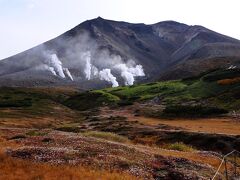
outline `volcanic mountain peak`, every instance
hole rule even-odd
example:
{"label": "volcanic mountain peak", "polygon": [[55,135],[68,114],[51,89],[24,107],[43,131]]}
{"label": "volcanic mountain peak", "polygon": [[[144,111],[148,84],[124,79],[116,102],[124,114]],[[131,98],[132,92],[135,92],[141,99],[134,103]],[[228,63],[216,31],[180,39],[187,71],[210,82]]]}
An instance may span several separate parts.
{"label": "volcanic mountain peak", "polygon": [[189,25],[175,21],[169,20],[165,21],[163,21],[153,24],[153,26],[156,26],[164,28],[169,28],[170,30],[170,28],[174,30],[177,29],[181,30],[185,30],[185,29],[189,28]]}
{"label": "volcanic mountain peak", "polygon": [[[184,71],[186,63],[191,61],[191,66],[197,70],[194,74],[207,70],[212,67],[217,68],[221,61],[214,62],[214,66],[204,66],[204,68],[195,68],[192,66],[196,66],[205,59],[210,65],[213,61],[209,59],[220,58],[227,58],[230,62],[234,56],[234,65],[240,64],[236,58],[240,57],[240,41],[224,35],[215,32],[201,26],[191,26],[173,21],[165,21],[150,25],[146,25],[142,23],[133,24],[131,23],[108,20],[98,17],[98,18],[86,21],[56,38],[49,41],[29,50],[1,61],[0,64],[0,84],[3,86],[53,86],[66,85],[77,86],[83,88],[97,88],[107,86],[113,84],[126,85],[130,85],[136,82],[144,82],[158,79],[163,76],[172,79],[185,77],[193,73],[176,73],[179,76],[173,77],[168,75],[174,69],[180,72]],[[105,74],[105,78],[100,76]],[[31,71],[31,76],[28,75]]]}

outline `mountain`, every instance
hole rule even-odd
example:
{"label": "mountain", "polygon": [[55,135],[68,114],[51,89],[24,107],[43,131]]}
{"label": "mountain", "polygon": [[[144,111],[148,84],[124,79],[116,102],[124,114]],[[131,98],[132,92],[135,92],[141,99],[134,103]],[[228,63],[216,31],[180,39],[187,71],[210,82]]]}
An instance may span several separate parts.
{"label": "mountain", "polygon": [[205,71],[221,67],[238,66],[240,63],[240,41],[236,39],[215,32],[201,26],[192,26],[172,21],[165,21],[150,25],[140,24],[134,24],[109,20],[99,17],[95,19],[86,21],[56,38],[46,42],[38,46],[16,55],[0,61],[0,85],[3,86],[73,86],[85,89],[107,87],[105,86],[131,85],[136,82],[147,82],[162,79],[166,80],[173,79],[185,78],[193,75],[197,75]]}

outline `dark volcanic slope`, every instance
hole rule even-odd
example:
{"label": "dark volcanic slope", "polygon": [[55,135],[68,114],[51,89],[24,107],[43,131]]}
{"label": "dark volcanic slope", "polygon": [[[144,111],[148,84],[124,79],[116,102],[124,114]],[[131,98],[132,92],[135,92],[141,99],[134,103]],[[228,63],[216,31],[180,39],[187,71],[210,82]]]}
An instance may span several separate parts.
{"label": "dark volcanic slope", "polygon": [[[99,18],[83,22],[71,30],[54,39],[47,42],[22,53],[0,61],[0,86],[57,86],[68,85],[77,86],[83,88],[96,88],[108,85],[109,84],[96,77],[89,81],[85,79],[84,70],[86,62],[82,56],[85,51],[91,51],[91,60],[98,69],[110,68],[121,85],[123,81],[120,76],[120,73],[114,71],[113,64],[116,64],[118,57],[115,55],[120,55],[122,62],[127,62],[131,59],[142,65],[146,76],[137,78],[138,81],[148,81],[161,78],[166,79],[175,79],[197,74],[210,68],[227,67],[233,64],[237,66],[240,61],[240,41],[220,34],[212,31],[201,26],[190,26],[172,21],[166,21],[151,25],[139,24],[134,24],[107,20]],[[38,67],[45,62],[47,52],[54,52],[58,56],[62,63],[64,68],[68,68],[74,78],[73,82],[66,78],[65,79],[54,75]],[[203,62],[204,66],[200,66]]]}

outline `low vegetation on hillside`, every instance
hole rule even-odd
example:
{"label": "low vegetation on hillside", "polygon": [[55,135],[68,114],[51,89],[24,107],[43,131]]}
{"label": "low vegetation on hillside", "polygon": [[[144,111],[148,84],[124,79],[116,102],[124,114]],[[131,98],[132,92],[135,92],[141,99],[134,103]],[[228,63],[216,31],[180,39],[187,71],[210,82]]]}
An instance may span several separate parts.
{"label": "low vegetation on hillside", "polygon": [[156,82],[144,84],[113,88],[108,88],[100,90],[94,90],[77,95],[72,97],[65,102],[66,105],[79,110],[85,110],[102,106],[102,105],[123,106],[131,105],[135,102],[147,102],[152,100],[166,107],[162,115],[186,115],[195,116],[224,114],[230,111],[235,110],[240,108],[240,85],[238,80],[240,76],[240,69],[231,69],[227,70],[223,70],[217,70],[205,73],[196,77],[180,80]]}
{"label": "low vegetation on hillside", "polygon": [[164,110],[153,116],[206,116],[211,115],[224,114],[230,111],[240,109],[240,85],[238,80],[240,75],[240,69],[231,69],[229,70],[218,70],[206,73],[199,76],[181,80],[156,82],[144,84],[129,86],[82,92],[72,89],[49,89],[17,88],[0,88],[0,107],[6,109],[10,108],[15,109],[14,113],[7,111],[1,111],[0,114],[2,117],[23,116],[21,117],[43,116],[50,116],[57,113],[57,111],[66,112],[67,117],[71,116],[70,110],[79,110],[81,111],[97,109],[98,107],[107,106],[115,107],[131,105],[136,102],[144,103],[153,101],[155,103],[163,105]]}
{"label": "low vegetation on hillside", "polygon": [[69,99],[66,100],[64,104],[69,107],[75,109],[79,110],[83,110],[92,109],[100,106],[109,105],[114,103],[120,100],[119,97],[116,96],[110,93],[106,93],[106,92],[99,90],[95,90],[97,91],[91,91],[85,92],[69,98]]}

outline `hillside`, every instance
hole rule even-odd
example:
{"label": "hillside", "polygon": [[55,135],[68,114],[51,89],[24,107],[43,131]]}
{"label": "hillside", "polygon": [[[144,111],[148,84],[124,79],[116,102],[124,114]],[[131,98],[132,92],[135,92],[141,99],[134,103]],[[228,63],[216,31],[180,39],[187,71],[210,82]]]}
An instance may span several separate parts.
{"label": "hillside", "polygon": [[[240,71],[237,67],[230,69],[220,69],[204,73],[198,76],[180,80],[166,81],[88,91],[81,91],[77,89],[64,87],[54,88],[20,88],[0,87],[0,178],[15,178],[19,176],[46,179],[54,177],[71,178],[93,178],[100,177],[104,179],[193,179],[210,179],[216,171],[223,155],[235,149],[239,151],[239,121],[238,117],[240,106],[239,93]],[[229,175],[233,174],[233,163],[230,158],[227,164]],[[225,170],[221,167],[218,177],[222,179]]]}
{"label": "hillside", "polygon": [[107,20],[100,17],[95,19],[86,21],[56,38],[42,44],[38,46],[16,55],[0,61],[0,86],[7,86],[36,87],[68,86],[84,89],[96,89],[113,86],[124,85],[132,85],[135,83],[150,82],[154,80],[164,79],[167,80],[193,76],[211,69],[218,68],[226,68],[232,65],[239,66],[240,48],[240,41],[224,35],[219,34],[201,26],[192,26],[172,21],[165,21],[150,25],[142,24],[136,24]]}
{"label": "hillside", "polygon": [[[239,98],[240,78],[240,71],[237,67],[229,69],[220,69],[204,73],[198,76],[180,80],[166,81],[88,91],[82,91],[72,88],[61,87],[57,88],[16,88],[4,87],[0,88],[0,178],[10,177],[14,179],[20,175],[24,177],[50,179],[54,177],[73,178],[93,178],[100,177],[104,179],[204,179],[208,179],[212,177],[220,164],[222,156],[234,149],[239,150],[239,116],[240,102]],[[233,174],[233,164],[230,157],[227,164],[229,175]],[[222,178],[224,174],[224,168],[221,168],[218,177]]]}
{"label": "hillside", "polygon": [[[163,106],[164,107],[185,107],[189,109],[191,107],[203,107],[203,109],[207,109],[207,107],[217,108],[228,111],[238,111],[240,108],[239,93],[240,87],[239,85],[240,69],[221,69],[203,73],[201,75],[180,80],[165,81],[129,86],[89,91],[69,98],[65,103],[69,106],[73,108],[84,110],[94,107],[98,107],[104,104],[115,105],[130,105],[136,102],[139,103],[149,103]],[[186,112],[187,115],[191,115],[190,112]]]}

